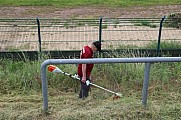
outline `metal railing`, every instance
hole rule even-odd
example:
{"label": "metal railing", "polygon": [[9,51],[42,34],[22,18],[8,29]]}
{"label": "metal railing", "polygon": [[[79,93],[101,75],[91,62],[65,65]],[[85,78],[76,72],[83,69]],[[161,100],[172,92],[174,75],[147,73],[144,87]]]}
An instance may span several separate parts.
{"label": "metal railing", "polygon": [[145,63],[144,79],[143,83],[142,94],[142,104],[145,105],[147,104],[148,87],[149,81],[149,75],[150,71],[151,63],[160,62],[181,62],[181,57],[150,57],[144,58],[145,57],[141,58],[103,58],[85,59],[49,59],[44,61],[41,65],[41,69],[42,87],[43,105],[43,109],[44,111],[48,110],[48,99],[47,78],[46,71],[47,65],[54,64],[82,64],[93,63],[97,64],[110,63]]}

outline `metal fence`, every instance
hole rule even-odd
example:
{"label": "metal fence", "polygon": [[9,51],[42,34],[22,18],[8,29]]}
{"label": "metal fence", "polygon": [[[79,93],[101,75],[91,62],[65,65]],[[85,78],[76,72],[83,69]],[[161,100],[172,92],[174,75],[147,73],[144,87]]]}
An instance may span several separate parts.
{"label": "metal fence", "polygon": [[96,64],[111,63],[145,63],[144,78],[142,90],[142,103],[143,105],[147,105],[148,86],[149,82],[149,77],[151,65],[151,63],[162,62],[181,62],[181,57],[153,57],[147,58],[149,57],[145,57],[141,58],[106,58],[88,59],[85,60],[81,59],[48,59],[44,61],[41,65],[41,69],[42,87],[43,105],[43,110],[46,111],[48,110],[48,94],[47,76],[46,71],[47,65],[58,64],[83,64],[92,63]]}
{"label": "metal fence", "polygon": [[[36,18],[34,19],[0,19],[0,51],[36,51],[59,50],[81,50],[82,46],[92,41],[98,40],[102,41],[103,46],[101,47],[104,49],[112,49],[112,48],[116,49],[125,46],[125,45],[133,48],[137,46],[144,48],[146,48],[146,45],[152,42],[158,42],[159,38],[162,41],[181,41],[181,29],[177,28],[165,27],[164,24],[165,24],[171,21],[166,20],[163,21],[163,26],[160,26],[163,18],[109,18],[87,19],[40,19]],[[157,46],[154,47],[157,48]]]}

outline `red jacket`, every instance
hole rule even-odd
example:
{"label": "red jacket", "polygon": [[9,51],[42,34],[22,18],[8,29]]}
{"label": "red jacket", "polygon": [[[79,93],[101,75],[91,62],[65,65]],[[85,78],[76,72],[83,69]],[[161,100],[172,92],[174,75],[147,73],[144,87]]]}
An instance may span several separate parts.
{"label": "red jacket", "polygon": [[[88,46],[84,46],[82,50],[81,51],[80,55],[80,59],[93,58],[93,53],[92,49]],[[90,77],[91,72],[93,68],[94,64],[87,64],[86,67],[86,77]],[[82,64],[79,64],[78,67],[78,72],[77,72],[80,77],[82,77]]]}

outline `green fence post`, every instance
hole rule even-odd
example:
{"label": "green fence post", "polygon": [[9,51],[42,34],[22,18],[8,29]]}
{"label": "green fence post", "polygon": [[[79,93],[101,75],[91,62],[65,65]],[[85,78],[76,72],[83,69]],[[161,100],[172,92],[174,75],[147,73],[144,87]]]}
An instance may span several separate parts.
{"label": "green fence post", "polygon": [[161,34],[163,22],[165,18],[165,16],[161,19],[160,24],[159,33],[158,38],[157,51],[157,57],[161,56],[160,55],[160,48]]}
{"label": "green fence post", "polygon": [[38,35],[39,47],[40,59],[41,57],[41,51],[42,53],[41,46],[41,39],[40,26],[40,21],[38,17],[36,18],[37,22],[38,31]]}
{"label": "green fence post", "polygon": [[99,42],[103,41],[102,40],[102,17],[100,17],[99,28]]}

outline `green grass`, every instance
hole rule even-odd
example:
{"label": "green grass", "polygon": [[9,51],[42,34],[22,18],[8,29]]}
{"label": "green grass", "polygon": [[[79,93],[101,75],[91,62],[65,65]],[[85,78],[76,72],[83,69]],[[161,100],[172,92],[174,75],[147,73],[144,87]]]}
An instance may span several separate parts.
{"label": "green grass", "polygon": [[138,20],[132,21],[135,26],[147,26],[151,28],[156,28],[158,26],[154,24],[153,25],[151,21],[147,20],[140,20],[142,19]]}
{"label": "green grass", "polygon": [[[40,67],[43,61],[32,61],[20,62],[7,60],[0,60],[0,96],[1,94],[0,102],[0,119],[32,119],[39,120],[50,119],[69,120],[100,119],[104,120],[111,119],[143,119],[147,120],[152,119],[162,120],[175,119],[180,119],[181,114],[180,110],[181,106],[180,104],[181,100],[181,81],[180,77],[181,73],[181,63],[157,63],[151,64],[149,87],[148,102],[147,106],[142,106],[141,100],[144,69],[144,63],[134,63],[124,64],[116,63],[96,64],[93,70],[93,75],[94,83],[101,86],[123,94],[123,98],[114,100],[113,95],[97,88],[93,87],[91,91],[90,95],[87,99],[83,100],[78,99],[79,86],[79,82],[61,74],[55,74],[47,72],[49,107],[48,113],[44,113],[42,110],[43,105],[41,87],[41,74]],[[77,65],[56,65],[64,71],[72,74],[76,73]],[[121,56],[118,53],[116,57],[134,57],[134,55],[129,55]]]}
{"label": "green grass", "polygon": [[179,0],[171,0],[173,1],[167,0],[0,0],[0,5],[3,6],[51,6],[61,8],[70,7],[85,6],[98,6],[115,7],[124,7],[141,6],[160,5],[166,5],[177,4],[181,4],[181,1]]}
{"label": "green grass", "polygon": [[[128,46],[123,45],[119,45],[118,48],[119,49],[157,49],[158,41],[153,41],[148,44],[143,46],[131,45],[126,45]],[[161,41],[160,44],[160,49],[180,49],[181,47],[181,43],[178,41]]]}
{"label": "green grass", "polygon": [[[116,119],[129,120],[136,119],[151,120],[149,119],[158,120],[177,120],[181,119],[181,81],[180,77],[181,73],[181,63],[157,63],[151,64],[151,68],[148,95],[148,102],[147,106],[142,106],[141,102],[142,86],[143,81],[144,65],[143,63],[116,64],[96,64],[93,73],[94,83],[117,92],[122,93],[124,97],[113,101],[113,95],[111,94],[96,88],[92,88],[90,95],[87,99],[83,100],[78,99],[79,86],[79,82],[63,75],[58,74],[54,74],[47,72],[48,84],[49,109],[46,114],[42,109],[43,103],[42,99],[40,66],[43,61],[25,61],[25,62],[2,59],[0,63],[0,119],[5,120],[11,120],[15,119],[22,120],[44,120],[48,119],[65,120],[99,120]],[[83,6],[87,5],[90,6],[119,7],[143,6],[156,5],[160,5],[181,4],[180,0],[125,0],[50,0],[0,0],[0,6],[49,6],[59,8]],[[57,65],[64,71],[73,74],[76,72],[76,65]],[[172,43],[170,44],[162,44],[161,48],[171,48],[175,47],[180,48],[179,44]],[[137,55],[131,54],[126,54],[123,56],[117,53],[114,57],[134,57]],[[151,26],[149,25],[151,24],[146,21],[141,21],[141,25]],[[146,47],[156,48],[156,44],[154,43]]]}

